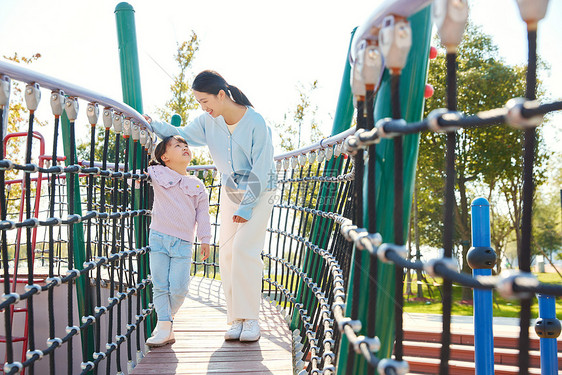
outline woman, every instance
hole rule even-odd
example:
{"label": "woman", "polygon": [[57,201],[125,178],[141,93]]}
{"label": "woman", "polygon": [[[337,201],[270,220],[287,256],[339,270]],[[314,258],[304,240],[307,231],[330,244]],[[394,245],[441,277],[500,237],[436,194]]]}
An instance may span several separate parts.
{"label": "woman", "polygon": [[263,265],[260,255],[263,247],[267,225],[271,213],[277,180],[271,130],[266,124],[262,116],[255,111],[247,97],[236,87],[228,84],[223,77],[213,71],[202,71],[195,79],[192,85],[193,95],[207,113],[200,116],[183,128],[177,128],[165,122],[153,121],[147,117],[155,132],[161,137],[179,134],[192,146],[208,146],[214,162],[222,176],[222,187],[220,197],[220,214],[219,265],[227,306],[227,323],[232,326],[225,334],[225,340],[256,341],[261,337],[258,319],[261,300],[261,284]]}

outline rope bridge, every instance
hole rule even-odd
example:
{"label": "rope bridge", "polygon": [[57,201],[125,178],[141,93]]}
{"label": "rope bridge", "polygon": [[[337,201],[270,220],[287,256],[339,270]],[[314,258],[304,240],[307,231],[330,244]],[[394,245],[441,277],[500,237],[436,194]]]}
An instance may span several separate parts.
{"label": "rope bridge", "polygon": [[[408,373],[408,364],[403,358],[403,278],[405,269],[422,269],[430,275],[443,278],[443,322],[440,374],[447,374],[451,340],[451,282],[478,289],[496,289],[503,295],[521,299],[519,368],[522,374],[528,373],[529,329],[531,298],[535,292],[561,297],[562,286],[539,283],[530,273],[530,243],[535,129],[544,114],[562,109],[562,100],[539,104],[536,100],[536,17],[522,16],[529,26],[529,54],[526,98],[509,101],[505,107],[470,116],[456,112],[456,49],[465,24],[448,8],[436,16],[437,26],[447,50],[447,108],[436,111],[421,122],[421,104],[402,105],[401,80],[426,79],[409,64],[427,64],[430,1],[384,2],[355,34],[351,47],[351,81],[357,117],[357,126],[304,148],[276,157],[279,185],[263,253],[265,268],[262,288],[264,296],[284,315],[293,332],[294,370],[298,374]],[[4,323],[0,349],[5,353],[4,373],[129,373],[145,352],[144,343],[154,325],[147,245],[151,195],[145,171],[155,138],[143,117],[129,106],[82,88],[0,61],[0,120],[6,122],[13,104],[23,99],[29,111],[23,161],[8,146],[5,126],[1,129],[0,198],[1,263],[4,291],[0,305]],[[465,128],[505,125],[523,129],[524,143],[522,249],[519,255],[520,273],[490,277],[474,277],[460,273],[452,260],[455,159],[455,134]],[[424,263],[406,261],[405,238],[415,157],[407,156],[417,152],[417,134],[422,131],[447,132],[443,258]],[[205,277],[218,278],[219,179],[213,166],[196,166],[189,170],[204,180],[209,191],[215,236],[210,259],[200,261],[196,245],[192,274]],[[46,118],[39,106],[41,92],[48,92],[53,119],[46,128],[51,132],[52,150],[47,154],[42,137],[36,130],[35,112]],[[76,153],[76,126],[81,102],[86,104],[90,144],[81,161]],[[12,83],[25,86],[22,99],[12,92]],[[413,39],[420,38],[418,52],[409,49]],[[467,10],[463,0],[455,12]],[[435,8],[450,2],[436,1]],[[37,309],[42,303],[47,313]]]}

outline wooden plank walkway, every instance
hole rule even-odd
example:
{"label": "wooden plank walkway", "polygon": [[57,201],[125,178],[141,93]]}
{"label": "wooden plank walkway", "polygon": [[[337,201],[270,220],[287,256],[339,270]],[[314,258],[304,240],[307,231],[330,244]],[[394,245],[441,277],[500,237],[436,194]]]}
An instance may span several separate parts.
{"label": "wooden plank walkway", "polygon": [[258,342],[246,343],[235,341],[224,341],[224,333],[228,328],[226,321],[226,305],[220,281],[196,277],[191,280],[189,295],[175,318],[174,327],[176,342],[172,345],[151,349],[130,374],[138,375],[205,374],[263,374],[288,375],[293,374],[292,365],[291,333],[286,322],[275,308],[264,300],[261,307],[260,316],[261,338]]}

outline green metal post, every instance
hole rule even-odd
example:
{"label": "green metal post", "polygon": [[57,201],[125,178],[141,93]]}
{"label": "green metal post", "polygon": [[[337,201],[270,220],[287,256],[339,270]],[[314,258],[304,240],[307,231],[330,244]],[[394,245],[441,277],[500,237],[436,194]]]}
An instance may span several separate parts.
{"label": "green metal post", "polygon": [[[424,93],[427,75],[431,33],[430,5],[409,18],[412,29],[412,48],[409,53],[408,62],[402,73],[400,88],[400,96],[403,118],[408,122],[420,121],[423,115]],[[392,140],[383,140],[377,147],[377,160],[376,177],[377,189],[375,197],[368,197],[366,188],[367,178],[365,178],[364,203],[364,225],[368,225],[367,201],[375,198],[377,210],[377,229],[385,242],[392,241],[395,232],[392,224],[394,190],[392,184],[380,183],[384,181],[393,181],[394,168],[393,145]],[[381,342],[378,358],[389,358],[392,352],[395,332],[394,311],[395,285],[394,281],[395,269],[393,265],[378,263],[376,333]],[[406,241],[415,177],[419,140],[419,134],[405,136],[403,144],[404,154],[404,181],[403,208],[404,241]],[[375,120],[391,116],[390,89],[390,78],[387,71],[384,76],[376,101],[374,112]],[[362,295],[369,295],[369,254],[365,252],[362,256],[361,285]],[[347,362],[348,342],[344,339],[341,346],[338,362],[338,374],[344,374]],[[361,298],[359,302],[359,319],[365,323],[368,318],[368,298]],[[361,356],[356,356],[354,374],[366,374],[367,363]],[[348,291],[348,310],[345,314],[350,315],[351,297],[353,292],[351,282]],[[352,268],[350,279],[357,270]],[[365,334],[365,328],[360,333]]]}
{"label": "green metal post", "polygon": [[[351,125],[354,110],[353,105],[350,83],[351,66],[346,55],[345,66],[338,99],[331,135],[336,135],[348,129]],[[326,241],[321,241],[322,236],[320,230],[325,219],[318,219],[311,231],[311,242],[321,247],[325,246]],[[316,256],[311,250],[307,249],[305,253],[303,272],[309,273],[314,260],[321,262],[317,269],[320,270],[323,262],[322,258]],[[328,165],[324,174],[327,175],[337,175],[342,166],[342,157],[338,159],[334,158],[328,162]],[[297,292],[296,300],[305,304],[307,310],[311,311],[309,305],[311,301],[302,301],[302,295],[305,289],[304,283],[301,280]],[[325,202],[332,202],[328,198],[330,194],[329,187],[323,184],[320,189],[319,199]],[[298,322],[298,312],[293,315],[293,319],[291,323],[291,329],[296,329]],[[329,205],[323,204],[318,209],[325,210],[331,210],[335,206],[335,202]],[[351,44],[356,28],[351,32],[351,38],[349,48],[351,48]],[[318,281],[319,270],[316,275],[308,275]]]}
{"label": "green metal post", "polygon": [[[117,27],[118,43],[123,97],[123,101],[139,112],[143,114],[140,74],[138,56],[134,10],[132,6],[125,2],[121,2],[116,6],[115,11]],[[132,168],[133,162],[133,147],[136,147],[136,167],[140,166],[141,150],[139,142],[130,142],[129,157],[129,167]],[[141,243],[139,236],[139,222],[138,217],[134,218],[136,243]],[[137,194],[133,203],[135,209],[140,206],[140,198]]]}
{"label": "green metal post", "polygon": [[117,27],[119,55],[120,59],[121,76],[123,97],[123,101],[139,112],[143,112],[140,75],[138,56],[134,10],[132,6],[125,2],[121,2],[116,6],[115,11]]}
{"label": "green metal post", "polygon": [[[92,293],[87,293],[86,288],[90,288],[86,275],[82,275],[76,279],[76,290],[79,316],[86,316],[93,315],[93,300],[91,299]],[[86,252],[83,225],[82,223],[73,224],[74,238],[73,244],[74,250],[74,264],[76,269],[83,269],[83,265],[86,260]],[[70,121],[64,111],[61,117],[61,126],[63,142],[64,155],[66,156],[65,165],[70,165],[70,155],[74,154],[74,160],[77,160],[76,153],[76,149],[71,149],[70,132]],[[74,183],[75,188],[74,192],[74,196],[70,196],[69,190],[67,188],[67,202],[74,201],[74,210],[73,214],[82,215],[79,181],[78,174],[67,173],[66,178],[67,184]],[[93,326],[90,325],[81,336],[83,357],[93,361],[94,345],[94,333]],[[90,296],[89,300],[86,296]]]}
{"label": "green metal post", "polygon": [[[140,113],[143,113],[140,73],[138,55],[135,20],[133,7],[126,2],[120,2],[115,9],[115,13],[117,29],[123,99],[124,102],[129,105]],[[132,168],[133,162],[133,148],[136,148],[136,163],[137,169],[141,164],[141,149],[140,142],[130,142],[129,154],[130,158],[129,167]],[[140,238],[139,218],[135,217],[133,221],[135,234],[136,244],[148,243],[148,236],[146,232],[144,240]],[[133,204],[134,209],[141,207],[140,194],[136,194]],[[139,276],[141,280],[147,277],[144,269]],[[143,308],[147,308],[149,301],[143,299]],[[149,318],[147,322],[149,332],[151,332],[151,322]]]}

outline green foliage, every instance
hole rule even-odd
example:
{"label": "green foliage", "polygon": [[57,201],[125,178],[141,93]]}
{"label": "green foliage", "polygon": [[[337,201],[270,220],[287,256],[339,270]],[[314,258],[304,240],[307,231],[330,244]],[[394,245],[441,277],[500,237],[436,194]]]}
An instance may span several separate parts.
{"label": "green foliage", "polygon": [[190,112],[198,108],[198,104],[192,93],[190,83],[193,79],[193,75],[191,71],[193,61],[196,53],[199,49],[199,40],[197,34],[192,31],[191,38],[178,44],[175,60],[180,71],[172,78],[173,82],[170,87],[172,97],[166,102],[165,107],[157,109],[157,112],[163,120],[170,122],[173,114],[177,114],[181,116],[183,123],[188,123]]}
{"label": "green foliage", "polygon": [[[166,121],[170,122],[173,114],[177,114],[181,116],[183,125],[187,123],[189,119],[190,112],[198,108],[198,104],[192,93],[190,83],[192,79],[191,69],[195,55],[199,48],[199,42],[198,37],[193,31],[190,39],[184,42],[178,43],[178,47],[175,57],[179,70],[176,76],[172,77],[173,82],[170,87],[171,97],[166,103],[164,107],[157,110],[159,117]],[[105,134],[103,129],[98,127],[95,137],[96,140],[94,153],[96,162],[102,160],[104,140]],[[202,165],[213,164],[208,152],[198,149],[193,154],[191,165]],[[78,160],[89,160],[90,156],[90,137],[86,140],[81,140],[77,147]],[[111,132],[108,142],[108,156],[107,160],[114,164],[116,155],[115,150],[115,135]],[[120,146],[122,152],[125,143],[121,138]]]}
{"label": "green foliage", "polygon": [[[510,234],[513,232],[513,227],[508,215],[498,212],[493,202],[492,201],[491,210],[491,228],[491,246],[495,251],[498,259],[502,259],[508,244]],[[499,274],[502,269],[502,261],[496,261],[496,273]]]}
{"label": "green foliage", "polygon": [[[317,106],[312,106],[311,100],[311,96],[318,87],[318,81],[315,80],[307,87],[301,84],[297,87],[299,99],[294,109],[287,112],[284,116],[284,121],[275,125],[276,130],[281,142],[280,146],[283,150],[288,152],[299,148],[305,145],[312,144],[322,139],[323,135],[319,127],[319,124],[315,117],[318,109]],[[305,132],[309,137],[305,137]]]}
{"label": "green foliage", "polygon": [[[189,40],[178,43],[178,47],[175,55],[175,59],[179,71],[172,79],[173,83],[170,86],[171,97],[166,103],[164,107],[160,108],[156,111],[161,119],[171,122],[171,118],[174,114],[178,114],[182,120],[182,125],[188,124],[191,112],[200,107],[192,92],[190,83],[193,79],[192,64],[195,58],[196,53],[199,49],[199,39],[196,33],[192,31],[191,37]],[[193,158],[190,165],[205,165],[212,164],[212,159],[207,151],[203,149],[197,149],[193,154]]]}
{"label": "green foliage", "polygon": [[[284,152],[293,151],[303,146],[319,142],[323,137],[316,116],[318,108],[312,105],[311,97],[318,86],[318,81],[314,80],[308,87],[300,83],[297,88],[298,94],[298,100],[294,108],[285,113],[283,122],[275,124],[276,132],[280,140],[280,146]],[[304,183],[295,182],[283,185],[281,200],[286,203],[308,208],[316,208],[319,203],[318,198],[319,192],[323,189],[335,187],[329,184],[326,185],[311,181]],[[309,176],[324,175],[323,163],[315,162],[311,165],[291,168],[291,172],[285,171],[280,172],[279,177],[284,178],[297,179]],[[304,226],[303,232],[307,237],[311,232],[313,220],[312,215],[299,212],[292,212],[286,219]]]}
{"label": "green foliage", "polygon": [[560,224],[559,213],[560,210],[557,204],[546,202],[546,204],[535,205],[534,226],[533,228],[535,244],[539,249],[551,258],[553,253],[562,249],[562,237],[559,228]]}
{"label": "green foliage", "polygon": [[[522,145],[522,132],[507,126],[494,126],[485,128],[465,129],[457,131],[456,156],[455,243],[458,248],[462,246],[462,259],[466,259],[471,239],[470,216],[470,205],[472,200],[483,193],[496,202],[500,194],[505,200],[509,216],[503,216],[498,212],[492,216],[496,243],[503,243],[514,227],[517,239],[520,235],[519,222],[522,209],[521,205]],[[510,98],[524,96],[526,67],[506,65],[499,56],[491,38],[474,25],[469,24],[458,52],[458,74],[457,78],[458,94],[458,111],[470,115],[504,106]],[[442,208],[444,192],[446,135],[432,132],[421,133],[416,187],[418,191],[418,206],[420,222],[420,234],[422,245],[440,246],[442,239]],[[436,108],[446,108],[446,59],[443,51],[429,66],[428,80],[435,88],[434,96],[426,101],[425,116]],[[535,166],[536,184],[540,185],[544,180],[545,162],[548,158],[540,130],[537,133],[537,144]],[[464,261],[463,271],[470,271]]]}
{"label": "green foliage", "polygon": [[[95,138],[94,161],[103,161],[103,150],[105,139],[105,128],[98,126],[96,129]],[[92,129],[89,125],[90,132],[88,140],[82,140],[77,146],[77,157],[79,161],[89,161],[91,152],[91,131]],[[115,162],[116,154],[116,136],[123,137],[111,131],[110,130],[107,146],[107,155],[108,167],[112,168]],[[123,155],[124,141],[122,138],[120,141],[120,156]]]}
{"label": "green foliage", "polygon": [[[284,152],[293,151],[306,145],[310,145],[319,141],[323,138],[316,116],[318,108],[313,104],[312,95],[318,87],[318,82],[314,81],[306,86],[301,84],[297,87],[298,97],[295,107],[287,112],[282,123],[275,124],[276,132],[280,140],[280,146]],[[345,184],[320,183],[316,181],[284,183],[278,191],[282,203],[307,208],[316,208],[327,211],[336,211],[336,206],[342,202],[335,202],[339,196],[336,189],[342,188]],[[332,222],[326,219],[316,219],[310,213],[288,210],[282,214],[282,220],[291,226],[291,231],[299,230],[300,235],[317,243],[326,241],[326,234],[332,232]],[[291,167],[287,170],[282,169],[279,173],[279,179],[302,179],[310,176],[335,175],[339,168],[344,158],[340,156],[329,163],[316,161],[311,164]],[[294,249],[290,243],[286,249],[286,258],[291,259]],[[313,235],[313,223],[321,229]],[[272,217],[277,217],[275,213]]]}
{"label": "green foliage", "polygon": [[562,153],[560,153],[549,160],[549,167],[550,175],[545,187],[538,192],[533,210],[533,237],[536,247],[543,253],[547,255],[552,259],[553,254],[562,250],[562,241],[561,196],[560,190],[562,186]]}

